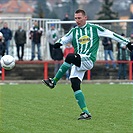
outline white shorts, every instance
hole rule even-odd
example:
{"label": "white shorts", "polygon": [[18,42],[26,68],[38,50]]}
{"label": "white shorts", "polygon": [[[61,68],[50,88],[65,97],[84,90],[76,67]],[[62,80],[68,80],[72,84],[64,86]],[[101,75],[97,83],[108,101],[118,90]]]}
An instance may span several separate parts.
{"label": "white shorts", "polygon": [[87,55],[79,54],[81,58],[81,65],[82,66],[78,67],[74,65],[71,67],[71,71],[69,79],[70,78],[78,77],[82,82],[85,73],[87,70],[91,70],[93,67],[93,63],[89,58]]}

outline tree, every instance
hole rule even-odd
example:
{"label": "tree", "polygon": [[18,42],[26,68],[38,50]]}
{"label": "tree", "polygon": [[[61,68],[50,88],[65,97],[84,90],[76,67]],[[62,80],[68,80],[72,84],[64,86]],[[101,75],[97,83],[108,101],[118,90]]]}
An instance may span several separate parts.
{"label": "tree", "polygon": [[101,8],[103,8],[97,13],[98,17],[99,15],[98,20],[108,20],[117,19],[118,17],[118,13],[113,11],[111,10],[113,9],[111,9],[113,5],[113,1],[111,0],[103,0],[103,3]]}
{"label": "tree", "polygon": [[76,0],[72,0],[68,3],[70,4],[70,9],[69,13],[71,18],[74,18],[74,13],[78,8],[79,5],[78,4]]}
{"label": "tree", "polygon": [[46,0],[37,0],[37,2],[34,13],[33,17],[41,18],[45,18],[43,17],[48,18],[49,18],[50,11],[46,3]]}

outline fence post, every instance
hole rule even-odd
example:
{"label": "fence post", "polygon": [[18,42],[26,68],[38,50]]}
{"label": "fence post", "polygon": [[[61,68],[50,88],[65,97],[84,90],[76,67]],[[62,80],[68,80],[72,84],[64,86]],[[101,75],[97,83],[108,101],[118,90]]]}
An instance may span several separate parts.
{"label": "fence post", "polygon": [[2,80],[5,80],[5,71],[3,67],[2,70]]}
{"label": "fence post", "polygon": [[129,61],[129,80],[132,80],[132,61]]}
{"label": "fence post", "polygon": [[90,80],[90,74],[91,76],[90,71],[91,70],[88,70],[87,73],[87,80]]}
{"label": "fence post", "polygon": [[48,62],[44,62],[44,79],[48,79]]}

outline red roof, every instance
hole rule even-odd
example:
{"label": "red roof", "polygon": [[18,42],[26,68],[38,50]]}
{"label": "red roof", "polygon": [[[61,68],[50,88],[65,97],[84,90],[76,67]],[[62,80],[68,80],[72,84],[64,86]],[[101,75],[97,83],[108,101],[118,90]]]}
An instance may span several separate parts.
{"label": "red roof", "polygon": [[35,10],[33,8],[24,1],[22,0],[8,0],[10,1],[4,4],[1,4],[1,7],[3,12],[14,13],[16,12],[21,13],[31,13]]}

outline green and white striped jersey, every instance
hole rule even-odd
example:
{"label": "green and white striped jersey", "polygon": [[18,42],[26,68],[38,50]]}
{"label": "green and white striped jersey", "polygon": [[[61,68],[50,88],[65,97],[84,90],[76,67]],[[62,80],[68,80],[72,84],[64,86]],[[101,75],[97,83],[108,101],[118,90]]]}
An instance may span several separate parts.
{"label": "green and white striped jersey", "polygon": [[57,41],[64,45],[68,43],[72,43],[73,47],[74,47],[75,53],[79,54],[83,54],[88,55],[88,59],[89,57],[94,63],[96,60],[96,58],[99,45],[99,37],[108,37],[113,39],[125,45],[129,42],[129,40],[113,32],[98,25],[94,24],[87,23],[82,27],[76,27],[71,29],[67,34]]}

